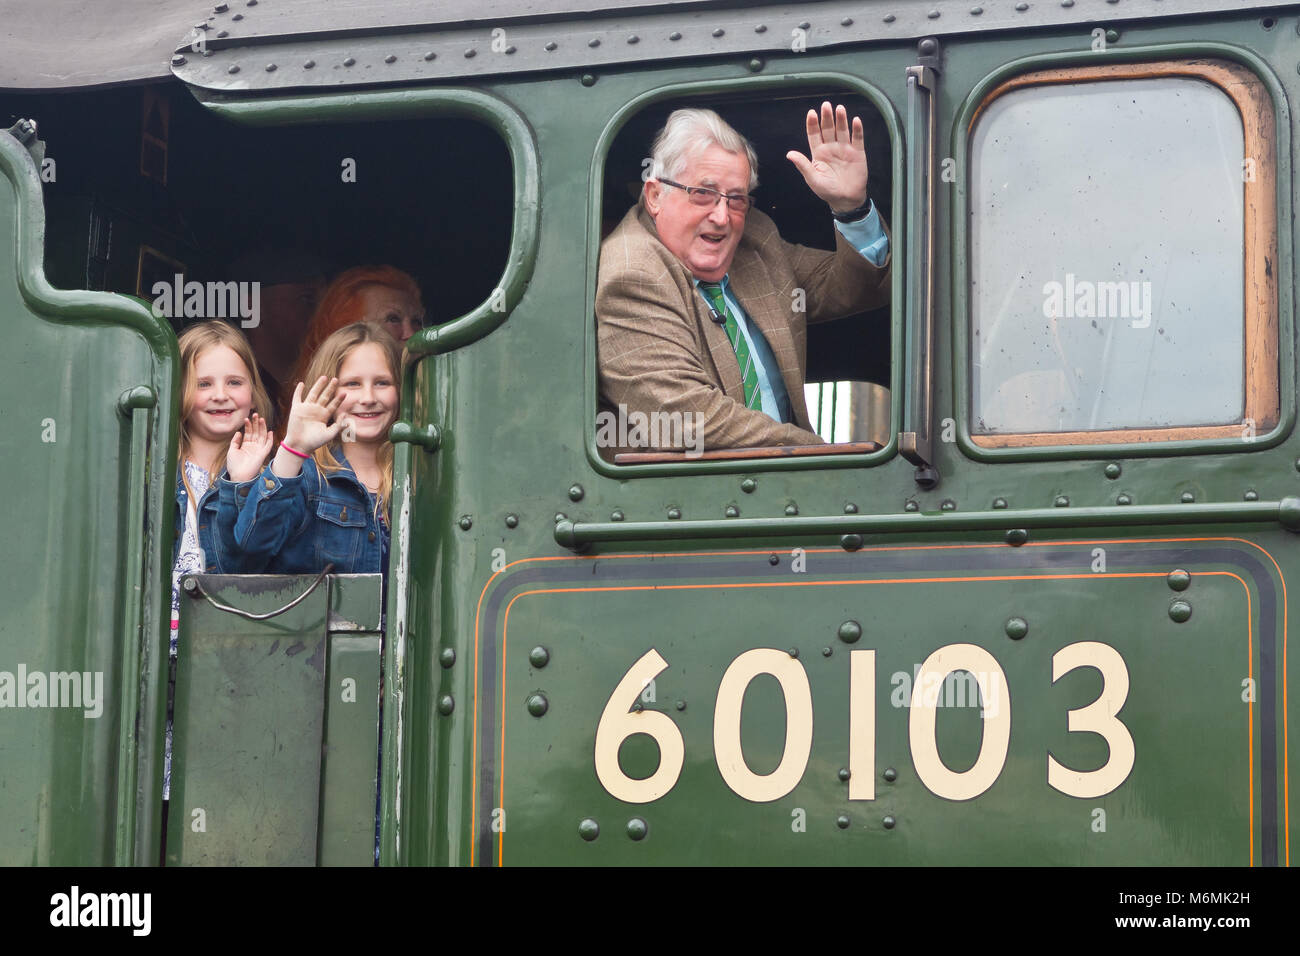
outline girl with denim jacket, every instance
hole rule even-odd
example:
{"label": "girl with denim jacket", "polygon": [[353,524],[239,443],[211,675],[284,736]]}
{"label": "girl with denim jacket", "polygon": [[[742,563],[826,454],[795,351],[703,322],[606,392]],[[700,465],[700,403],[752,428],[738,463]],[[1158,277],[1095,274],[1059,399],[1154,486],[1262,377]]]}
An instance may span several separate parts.
{"label": "girl with denim jacket", "polygon": [[[173,562],[171,631],[169,653],[173,676],[178,642],[180,580],[187,574],[249,571],[228,530],[234,526],[239,487],[257,477],[274,441],[265,426],[271,403],[262,385],[250,346],[240,331],[221,321],[205,321],[190,326],[179,337],[182,394]],[[164,799],[169,798],[172,707],[169,689],[164,770]]]}
{"label": "girl with denim jacket", "polygon": [[398,415],[401,347],[377,322],[363,322],[344,327],[326,338],[312,359],[305,382],[296,386],[284,436],[271,462],[242,503],[233,536],[241,552],[261,556],[269,573],[312,573],[331,565],[333,573],[372,573],[387,572],[393,449],[387,433]]}

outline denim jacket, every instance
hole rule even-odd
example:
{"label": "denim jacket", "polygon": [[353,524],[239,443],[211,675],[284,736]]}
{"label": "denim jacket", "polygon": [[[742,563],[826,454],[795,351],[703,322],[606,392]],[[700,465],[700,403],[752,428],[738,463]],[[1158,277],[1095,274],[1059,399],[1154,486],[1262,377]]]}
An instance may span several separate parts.
{"label": "denim jacket", "polygon": [[[224,472],[201,496],[196,506],[197,530],[199,545],[204,554],[204,573],[246,573],[257,569],[249,565],[248,557],[236,545],[233,534],[239,510],[237,502],[248,494],[253,482],[237,485],[229,480]],[[176,492],[175,530],[172,561],[175,565],[182,539],[188,504],[188,492],[178,469]]]}
{"label": "denim jacket", "polygon": [[301,473],[293,478],[279,478],[268,465],[242,496],[232,541],[249,563],[268,573],[314,573],[333,563],[333,574],[387,572],[390,539],[388,525],[375,514],[375,500],[339,453],[344,469],[324,475],[312,459],[303,460]]}

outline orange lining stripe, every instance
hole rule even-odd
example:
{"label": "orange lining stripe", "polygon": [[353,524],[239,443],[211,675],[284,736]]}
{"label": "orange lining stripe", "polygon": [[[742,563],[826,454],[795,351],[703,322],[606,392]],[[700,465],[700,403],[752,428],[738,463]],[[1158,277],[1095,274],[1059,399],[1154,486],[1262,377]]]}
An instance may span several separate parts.
{"label": "orange lining stripe", "polygon": [[[1288,598],[1284,575],[1278,563],[1268,550],[1251,540],[1233,536],[1170,537],[1082,539],[1026,542],[1022,547],[1050,547],[1112,543],[1179,543],[1236,542],[1255,548],[1267,557],[1277,571],[1283,594],[1283,659],[1282,663],[1284,766],[1284,839],[1285,865],[1290,866],[1289,788],[1288,642],[1289,620]],[[479,623],[483,598],[491,584],[498,576],[517,564],[533,562],[637,559],[660,557],[690,557],[723,556],[772,553],[772,548],[704,552],[692,551],[666,552],[634,552],[605,555],[578,555],[540,556],[518,559],[491,575],[481,591],[476,610],[474,633],[474,679],[471,704],[472,726],[470,865],[475,863],[475,837],[477,830],[477,715]],[[933,545],[873,546],[859,550],[866,551],[941,550],[1007,547],[1004,542]],[[842,552],[840,548],[805,549],[805,553],[823,554]],[[1253,740],[1253,710],[1251,716]]]}
{"label": "orange lining stripe", "polygon": [[[1036,575],[961,576],[957,577],[794,582],[756,582],[731,584],[627,585],[622,586],[553,588],[524,591],[512,597],[503,616],[502,633],[502,679],[501,758],[499,768],[499,806],[505,806],[504,786],[506,698],[504,665],[507,655],[509,614],[515,602],[526,596],[554,594],[660,590],[697,590],[739,587],[769,587],[933,583],[968,583],[988,581],[1093,579],[1109,578],[1113,579],[1167,577],[1167,572],[1088,572],[1083,573]],[[1253,705],[1248,710],[1248,832],[1249,866],[1254,866],[1253,808],[1254,804],[1253,771]],[[1248,677],[1253,678],[1253,607],[1249,587],[1241,577],[1230,571],[1199,571],[1203,576],[1225,576],[1234,578],[1244,587],[1247,603],[1248,659]],[[504,830],[498,836],[497,866],[504,866]]]}

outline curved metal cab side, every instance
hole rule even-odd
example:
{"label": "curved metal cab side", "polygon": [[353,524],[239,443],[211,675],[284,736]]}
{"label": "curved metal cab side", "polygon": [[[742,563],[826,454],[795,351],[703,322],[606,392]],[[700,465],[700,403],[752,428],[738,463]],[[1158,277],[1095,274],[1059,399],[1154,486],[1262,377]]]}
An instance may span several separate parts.
{"label": "curved metal cab side", "polygon": [[128,864],[157,859],[161,773],[152,756],[160,752],[166,673],[166,623],[162,618],[172,531],[177,350],[174,336],[140,304],[112,294],[55,290],[43,273],[44,217],[38,168],[28,150],[10,134],[0,133],[0,306],[0,322],[9,356],[0,389],[5,422],[0,448],[13,470],[16,505],[9,512],[7,572],[0,581],[0,772],[4,794],[0,860],[7,864],[76,865]]}

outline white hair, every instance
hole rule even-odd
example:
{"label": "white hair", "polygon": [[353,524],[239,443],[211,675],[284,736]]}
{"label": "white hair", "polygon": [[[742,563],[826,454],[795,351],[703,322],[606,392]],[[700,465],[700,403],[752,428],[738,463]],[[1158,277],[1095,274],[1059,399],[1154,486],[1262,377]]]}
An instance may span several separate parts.
{"label": "white hair", "polygon": [[744,153],[748,161],[750,173],[748,190],[753,191],[758,185],[758,162],[756,154],[750,142],[711,109],[679,109],[670,114],[663,128],[655,138],[651,152],[652,165],[650,175],[656,179],[676,179],[684,173],[687,163],[710,146],[716,145],[731,153]]}

